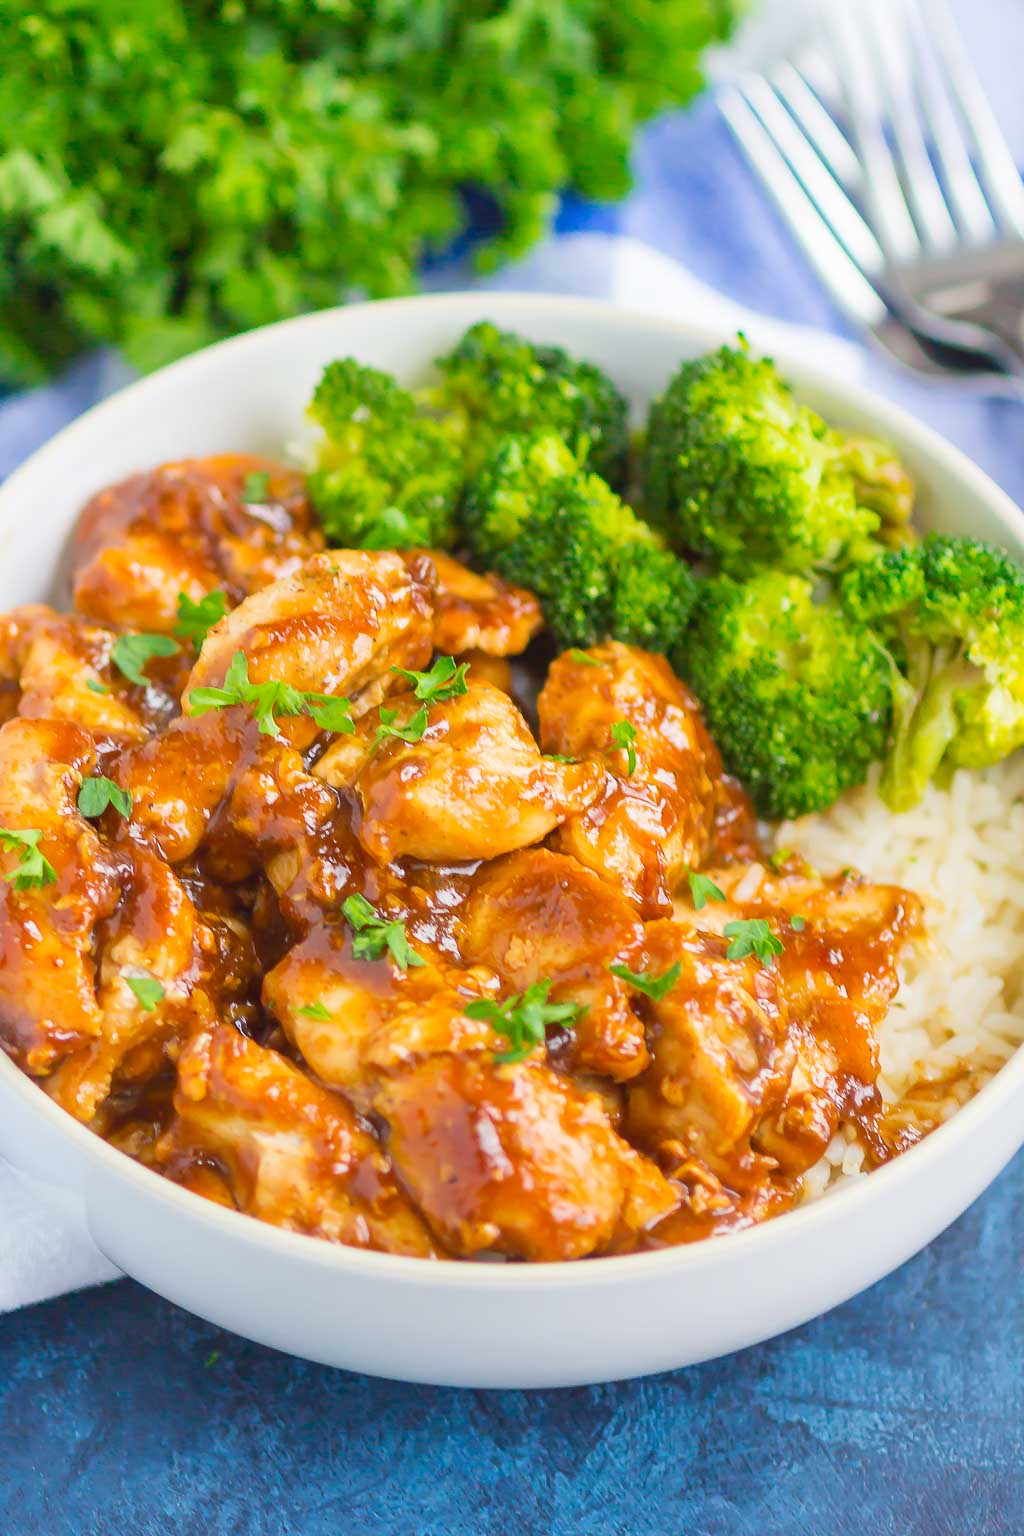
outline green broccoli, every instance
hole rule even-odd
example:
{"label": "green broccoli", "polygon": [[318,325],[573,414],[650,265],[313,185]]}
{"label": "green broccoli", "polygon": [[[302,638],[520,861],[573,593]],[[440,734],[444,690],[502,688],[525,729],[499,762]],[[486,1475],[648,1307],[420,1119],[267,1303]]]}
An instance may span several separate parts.
{"label": "green broccoli", "polygon": [[469,329],[451,353],[437,360],[443,380],[435,399],[442,412],[451,412],[462,423],[469,474],[478,473],[505,436],[528,434],[541,430],[558,434],[589,467],[618,489],[624,482],[628,449],[627,403],[604,373],[594,365],[576,360],[558,347],[535,345],[517,335],[499,330],[492,322],[480,322]]}
{"label": "green broccoli", "polygon": [[870,764],[885,751],[891,707],[891,676],[887,658],[867,627],[848,618],[835,601],[815,602],[812,583],[804,577],[765,570],[744,583],[723,575],[704,583],[688,631],[674,658],[678,670],[690,681],[705,707],[709,725],[728,769],[742,780],[762,815],[772,818],[792,817],[826,808],[847,788],[863,782]]}
{"label": "green broccoli", "polygon": [[416,400],[389,375],[348,358],[328,364],[316,389],[308,413],[322,431],[316,467],[309,477],[310,496],[328,539],[335,545],[376,549],[423,547],[451,548],[457,539],[457,516],[463,483],[461,447],[449,427],[420,413]]}
{"label": "green broccoli", "polygon": [[806,406],[800,406],[770,359],[752,357],[742,337],[739,344],[683,364],[662,396],[651,407],[643,473],[647,512],[677,548],[709,556],[725,572],[739,576],[760,564],[798,573],[834,565],[876,535],[884,524],[906,525],[912,504],[912,487],[888,448],[866,439],[846,439]]}
{"label": "green broccoli", "polygon": [[695,597],[695,582],[686,565],[663,546],[659,537],[595,474],[587,472],[561,438],[548,434],[506,438],[466,494],[465,529],[476,563],[534,591],[541,601],[546,621],[560,647],[587,646],[609,637],[657,651],[667,652],[682,633]]}
{"label": "green broccoli", "polygon": [[880,784],[881,795],[895,811],[913,807],[936,772],[993,764],[1024,743],[1024,571],[1002,551],[969,538],[929,535],[918,547],[891,552],[848,572],[841,581],[840,600],[855,622],[872,625],[887,644],[893,661],[894,729]]}

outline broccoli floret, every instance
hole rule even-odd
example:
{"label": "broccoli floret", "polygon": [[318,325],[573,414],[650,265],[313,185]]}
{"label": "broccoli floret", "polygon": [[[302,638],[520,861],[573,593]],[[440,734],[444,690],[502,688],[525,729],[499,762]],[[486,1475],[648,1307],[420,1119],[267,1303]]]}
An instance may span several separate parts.
{"label": "broccoli floret", "polygon": [[440,410],[451,412],[462,425],[469,474],[478,473],[505,436],[529,434],[539,430],[558,434],[589,467],[618,489],[624,482],[628,449],[627,402],[597,366],[575,359],[558,347],[534,345],[516,334],[499,330],[492,322],[480,322],[469,329],[451,353],[437,360],[444,381],[434,397]]}
{"label": "broccoli floret", "polygon": [[682,633],[695,597],[695,582],[686,565],[662,545],[661,538],[624,503],[598,475],[586,471],[560,437],[544,433],[505,439],[481,474],[471,484],[466,497],[465,528],[476,563],[534,591],[540,599],[547,623],[560,647],[588,646],[608,637],[666,653]]}
{"label": "broccoli floret", "polygon": [[743,338],[740,345],[685,363],[651,408],[644,465],[646,510],[675,547],[709,556],[724,572],[742,576],[755,564],[799,572],[831,566],[879,532],[883,522],[906,523],[913,491],[888,448],[865,439],[845,439],[808,408],[800,405],[770,359],[752,357]]}
{"label": "broccoli floret", "polygon": [[451,427],[421,414],[414,398],[387,374],[348,358],[327,365],[314,394],[308,413],[322,431],[316,467],[309,477],[310,496],[328,539],[335,545],[373,549],[425,547],[452,548],[457,538],[457,514],[463,483],[462,454]]}
{"label": "broccoli floret", "polygon": [[993,764],[1024,743],[1024,571],[1002,551],[972,539],[930,535],[916,547],[892,552],[847,572],[840,586],[840,601],[856,622],[872,625],[890,649],[894,682],[894,728],[879,790],[892,809],[904,810],[918,802],[932,776],[961,767],[977,768]]}
{"label": "broccoli floret", "polygon": [[887,656],[867,628],[847,617],[835,601],[815,602],[811,581],[799,576],[765,570],[744,583],[723,575],[703,584],[689,630],[673,658],[704,704],[710,729],[722,752],[726,767],[743,781],[761,814],[773,818],[797,816],[828,807],[844,789],[864,781],[869,764],[884,753],[891,708],[891,679]]}

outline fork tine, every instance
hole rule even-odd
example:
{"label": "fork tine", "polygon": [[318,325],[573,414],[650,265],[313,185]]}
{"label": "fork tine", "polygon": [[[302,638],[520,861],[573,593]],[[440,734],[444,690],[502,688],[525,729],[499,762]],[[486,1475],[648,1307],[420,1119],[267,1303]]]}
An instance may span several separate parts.
{"label": "fork tine", "polygon": [[821,2],[818,7],[838,73],[842,81],[857,148],[863,168],[866,193],[875,229],[883,247],[896,261],[911,262],[920,255],[920,241],[901,186],[894,159],[883,130],[882,101],[862,26],[863,14],[860,7]]}
{"label": "fork tine", "polygon": [[902,183],[924,245],[935,253],[947,252],[957,244],[957,232],[929,154],[916,104],[914,88],[918,71],[907,27],[907,18],[903,0],[862,0],[871,34],[871,47],[882,97],[883,112],[887,112],[896,146],[902,165]]}
{"label": "fork tine", "polygon": [[756,76],[748,76],[736,82],[737,87],[816,205],[825,222],[845,247],[857,266],[868,276],[884,267],[884,254],[868,225],[841,187],[834,170],[801,132],[766,80]]}
{"label": "fork tine", "polygon": [[855,190],[862,186],[862,173],[860,163],[849,142],[804,74],[792,62],[782,61],[768,72],[767,78],[777,94],[838,180],[848,189]]}
{"label": "fork tine", "polygon": [[929,0],[927,15],[931,34],[945,70],[952,93],[973,139],[978,165],[992,205],[1016,234],[1024,238],[1024,183],[982,86],[969,59],[945,0]]}
{"label": "fork tine", "polygon": [[718,106],[735,136],[818,275],[840,309],[851,319],[867,328],[877,325],[887,312],[883,301],[827,225],[771,137],[740,92],[734,88],[721,93]]}

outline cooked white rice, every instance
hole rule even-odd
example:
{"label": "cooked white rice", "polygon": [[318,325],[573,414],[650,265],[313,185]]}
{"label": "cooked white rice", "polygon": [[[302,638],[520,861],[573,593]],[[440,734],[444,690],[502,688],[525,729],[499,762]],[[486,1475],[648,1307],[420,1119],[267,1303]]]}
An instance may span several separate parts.
{"label": "cooked white rice", "polygon": [[[775,845],[799,851],[824,875],[852,866],[873,880],[900,884],[916,892],[924,902],[930,943],[906,954],[899,993],[879,1033],[882,1096],[915,1116],[915,1090],[923,1083],[949,1083],[949,1091],[933,1090],[934,1101],[922,1106],[921,1121],[930,1125],[954,1112],[1024,1041],[1024,753],[981,773],[957,772],[948,791],[931,787],[919,807],[896,816],[881,803],[872,784],[844,795],[828,812],[780,825]],[[821,1161],[805,1176],[805,1199],[815,1198],[830,1186],[861,1175],[864,1153],[851,1128],[837,1133]]]}

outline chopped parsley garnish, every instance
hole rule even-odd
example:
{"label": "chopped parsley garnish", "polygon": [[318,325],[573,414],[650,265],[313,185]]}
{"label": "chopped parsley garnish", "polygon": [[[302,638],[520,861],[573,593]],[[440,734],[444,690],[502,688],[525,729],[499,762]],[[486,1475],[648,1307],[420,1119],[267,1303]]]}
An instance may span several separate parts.
{"label": "chopped parsley garnish", "polygon": [[349,701],[343,698],[315,693],[305,693],[282,681],[271,679],[257,684],[249,680],[247,660],[244,652],[238,651],[232,657],[222,687],[197,687],[188,695],[191,715],[199,716],[211,710],[240,705],[251,707],[261,733],[277,737],[281,733],[276,717],[309,714],[322,729],[348,734],[354,730]]}
{"label": "chopped parsley garnish", "polygon": [[87,679],[85,685],[88,690],[99,695],[108,695],[110,692],[110,687],[94,679]]}
{"label": "chopped parsley garnish", "polygon": [[778,872],[794,855],[794,850],[787,848],[780,848],[771,854],[768,859],[769,866],[774,872]]}
{"label": "chopped parsley garnish", "polygon": [[806,920],[802,915],[796,914],[791,917],[790,921],[790,925],[794,931],[802,932],[806,925]]}
{"label": "chopped parsley garnish", "polygon": [[633,725],[624,719],[614,723],[611,728],[611,737],[616,748],[625,748],[627,760],[627,776],[631,776],[637,767],[637,755],[635,749],[636,731]]}
{"label": "chopped parsley garnish", "polygon": [[351,714],[351,702],[344,697],[312,693],[305,693],[304,698],[306,710],[320,729],[338,734],[353,734],[355,727]]}
{"label": "chopped parsley garnish", "polygon": [[183,641],[193,644],[197,651],[201,648],[209,630],[223,618],[227,611],[227,596],[221,589],[215,589],[196,602],[189,598],[186,593],[180,592],[177,599],[177,620],[174,633]]}
{"label": "chopped parsley garnish", "polygon": [[579,763],[579,759],[575,757],[551,753],[544,753],[543,757],[548,761],[565,765],[571,765]]}
{"label": "chopped parsley garnish", "polygon": [[126,976],[123,977],[127,985],[133,993],[144,1011],[149,1012],[153,1011],[165,995],[165,990],[162,984],[151,976]]}
{"label": "chopped parsley garnish", "polygon": [[593,667],[600,667],[604,665],[600,660],[589,655],[584,651],[577,648],[572,648],[567,653],[570,659],[577,663]]}
{"label": "chopped parsley garnish", "polygon": [[299,1016],[317,1021],[328,1021],[332,1018],[329,1010],[321,1001],[315,1002],[298,1008],[297,1012]]}
{"label": "chopped parsley garnish", "polygon": [[727,899],[721,889],[709,876],[689,869],[687,873],[694,909],[698,911],[702,910],[708,901],[723,902]]}
{"label": "chopped parsley garnish", "polygon": [[659,976],[646,972],[634,972],[622,964],[613,964],[609,968],[612,974],[623,980],[655,1001],[661,1001],[673,988],[679,979],[681,972],[681,963],[677,962]]}
{"label": "chopped parsley garnish", "polygon": [[16,851],[19,855],[19,863],[4,876],[5,881],[12,884],[15,892],[56,882],[56,870],[40,851],[38,845],[43,834],[39,829],[12,830],[0,828],[0,847],[7,851]]}
{"label": "chopped parsley garnish", "polygon": [[502,1001],[487,999],[474,1000],[465,1006],[464,1013],[471,1019],[488,1022],[497,1033],[507,1037],[510,1049],[494,1057],[496,1063],[517,1062],[526,1058],[535,1047],[545,1042],[547,1026],[557,1024],[571,1027],[586,1010],[584,1006],[571,1003],[547,1003],[551,982],[547,980],[534,983],[521,994],[515,994]]}
{"label": "chopped parsley garnish", "polygon": [[397,725],[398,710],[381,707],[379,711],[379,721],[374,741],[375,747],[385,740],[392,738],[399,739],[408,743],[414,743],[421,740],[428,726],[428,711],[425,704],[421,704],[405,725]]}
{"label": "chopped parsley garnish", "polygon": [[727,959],[741,959],[753,954],[764,967],[774,966],[774,957],[784,951],[783,943],[773,932],[765,918],[735,920],[723,926],[723,935],[730,940],[726,953]]}
{"label": "chopped parsley garnish", "polygon": [[389,952],[396,966],[403,971],[413,967],[423,966],[426,962],[410,947],[404,920],[384,918],[364,896],[358,894],[348,897],[342,905],[342,913],[354,931],[352,946],[353,958],[363,960],[375,960],[381,958],[385,951]]}
{"label": "chopped parsley garnish", "polygon": [[457,664],[452,656],[440,656],[434,662],[428,672],[414,671],[392,666],[392,671],[406,679],[412,685],[415,699],[429,703],[439,703],[468,692],[466,678],[470,663]]}
{"label": "chopped parsley garnish", "polygon": [[112,806],[121,816],[126,818],[130,815],[132,803],[131,793],[117,784],[106,776],[99,775],[83,779],[77,799],[77,807],[82,816],[92,819],[100,816],[108,806]]}
{"label": "chopped parsley garnish", "polygon": [[245,503],[259,505],[266,502],[269,491],[269,473],[265,471],[253,471],[246,474],[242,488],[242,498]]}
{"label": "chopped parsley garnish", "polygon": [[143,670],[150,660],[156,657],[167,657],[178,653],[180,648],[177,642],[169,636],[142,633],[119,636],[112,649],[111,659],[125,677],[137,685],[144,686],[148,683]]}

